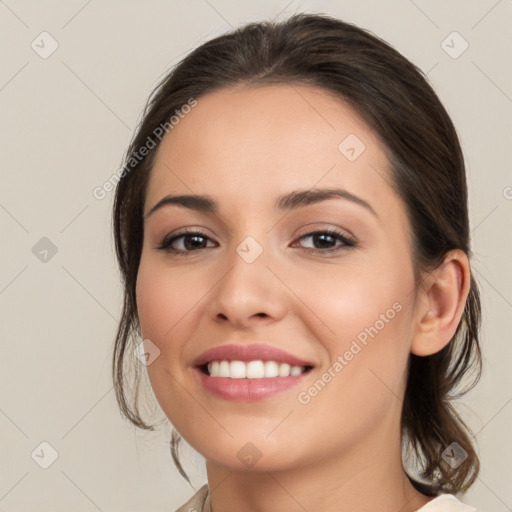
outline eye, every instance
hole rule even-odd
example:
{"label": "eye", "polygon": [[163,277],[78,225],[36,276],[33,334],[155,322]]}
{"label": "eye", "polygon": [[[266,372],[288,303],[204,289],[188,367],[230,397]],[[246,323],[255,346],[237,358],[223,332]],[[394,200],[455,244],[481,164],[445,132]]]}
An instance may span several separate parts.
{"label": "eye", "polygon": [[[313,245],[319,245],[319,247],[303,247],[304,251],[317,253],[328,252],[332,252],[340,250],[344,250],[350,247],[355,247],[357,242],[347,237],[343,233],[330,229],[325,229],[308,233],[300,237],[299,240],[310,240]],[[341,244],[336,244],[337,241],[341,241]]]}
{"label": "eye", "polygon": [[[165,237],[157,248],[157,249],[166,251],[171,253],[183,255],[188,255],[199,250],[206,248],[209,238],[205,233],[195,230],[188,230],[180,233]],[[207,246],[211,247],[212,245]]]}
{"label": "eye", "polygon": [[[173,254],[187,256],[193,253],[214,246],[207,234],[197,230],[187,230],[180,233],[165,237],[157,248]],[[302,249],[307,252],[319,253],[334,252],[357,246],[356,242],[337,230],[325,229],[308,233],[300,237],[299,240],[310,240],[315,247],[306,247],[302,246]]]}

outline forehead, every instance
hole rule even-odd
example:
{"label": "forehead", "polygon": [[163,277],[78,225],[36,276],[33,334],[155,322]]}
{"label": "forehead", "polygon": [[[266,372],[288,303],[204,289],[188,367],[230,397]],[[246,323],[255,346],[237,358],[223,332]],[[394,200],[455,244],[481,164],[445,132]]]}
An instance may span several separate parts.
{"label": "forehead", "polygon": [[310,86],[285,84],[260,87],[240,87],[224,89],[207,94],[199,98],[195,107],[162,139],[148,185],[145,211],[165,193],[204,193],[244,204],[267,201],[292,189],[319,187],[342,187],[372,202],[392,201],[394,195],[389,183],[388,163],[382,143],[361,118],[344,102],[328,91]]}

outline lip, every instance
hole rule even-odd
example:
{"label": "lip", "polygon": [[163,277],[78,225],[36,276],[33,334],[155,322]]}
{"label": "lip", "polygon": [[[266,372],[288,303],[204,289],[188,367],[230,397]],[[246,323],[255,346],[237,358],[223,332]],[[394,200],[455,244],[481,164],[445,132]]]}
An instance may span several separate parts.
{"label": "lip", "polygon": [[259,344],[245,345],[228,344],[215,347],[207,350],[198,356],[193,362],[193,366],[198,367],[202,366],[212,361],[220,361],[225,360],[232,361],[234,360],[246,362],[254,360],[273,361],[290,364],[290,366],[315,366],[314,364],[275,347],[266,344],[260,343]]}
{"label": "lip", "polygon": [[198,356],[193,363],[194,371],[204,388],[222,399],[243,402],[252,402],[265,399],[295,386],[305,378],[312,370],[295,376],[251,379],[246,378],[240,379],[235,379],[223,377],[211,377],[202,371],[202,367],[211,361],[234,360],[246,362],[254,360],[273,361],[280,363],[286,363],[292,366],[308,366],[314,368],[314,364],[278,348],[262,343],[247,345],[228,344],[215,347],[207,350]]}
{"label": "lip", "polygon": [[211,377],[203,373],[201,369],[197,367],[193,370],[205,389],[221,399],[240,402],[254,402],[268,398],[293,387],[300,383],[311,371],[295,376],[267,378],[253,379],[242,378],[236,379],[221,377]]}

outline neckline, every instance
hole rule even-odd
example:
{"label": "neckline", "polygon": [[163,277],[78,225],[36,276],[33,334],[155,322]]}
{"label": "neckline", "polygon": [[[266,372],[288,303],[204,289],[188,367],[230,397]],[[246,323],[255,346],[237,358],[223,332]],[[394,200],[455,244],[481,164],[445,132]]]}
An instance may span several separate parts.
{"label": "neckline", "polygon": [[[441,501],[449,501],[455,503],[461,503],[453,494],[443,493],[436,496],[420,508],[415,511],[418,512],[429,512],[431,504],[436,505]],[[206,483],[207,488],[206,490],[206,494],[201,511],[202,512],[211,512],[211,505],[209,488]]]}
{"label": "neckline", "polygon": [[207,487],[207,491],[205,499],[201,512],[211,512],[210,497],[209,487],[208,489]]}

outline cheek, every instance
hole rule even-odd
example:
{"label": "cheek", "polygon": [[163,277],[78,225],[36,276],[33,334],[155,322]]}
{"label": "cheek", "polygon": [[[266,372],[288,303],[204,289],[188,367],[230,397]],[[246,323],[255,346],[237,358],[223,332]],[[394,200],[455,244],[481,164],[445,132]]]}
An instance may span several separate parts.
{"label": "cheek", "polygon": [[[322,343],[330,361],[331,373],[336,374],[332,388],[359,389],[358,393],[367,390],[375,392],[389,388],[395,391],[400,387],[410,350],[411,292],[413,285],[412,269],[406,260],[397,264],[396,255],[391,254],[371,264],[337,269],[333,265],[328,273],[318,272],[315,278],[304,278],[296,281],[295,288],[298,296],[307,298],[309,312],[304,309],[302,317],[309,318],[309,328]],[[340,357],[343,361],[333,368],[334,364]],[[353,406],[357,410],[357,400]]]}
{"label": "cheek", "polygon": [[142,339],[151,341],[159,349],[159,356],[146,368],[155,394],[163,409],[167,412],[172,408],[165,401],[175,402],[182,393],[180,382],[187,378],[186,372],[190,369],[186,366],[190,349],[190,340],[194,339],[198,315],[201,315],[208,293],[212,286],[205,275],[192,268],[188,269],[184,266],[177,270],[168,266],[165,261],[143,252],[137,277],[136,290],[137,309]]}
{"label": "cheek", "polygon": [[186,324],[187,315],[198,301],[202,291],[195,286],[195,281],[191,282],[186,272],[170,272],[154,261],[150,261],[142,256],[137,278],[136,291],[137,309],[143,337],[151,339],[155,343],[163,350],[167,350],[169,344],[174,340],[181,339],[177,334]]}
{"label": "cheek", "polygon": [[[305,298],[305,302],[310,309],[309,315],[312,319],[310,327],[316,324],[315,331],[320,339],[330,340],[329,345],[342,347],[343,343],[360,335],[360,340],[364,343],[366,329],[376,325],[378,331],[390,331],[389,325],[396,322],[406,293],[408,277],[405,272],[379,270],[374,267],[367,270],[363,267],[335,269],[331,267],[329,272],[315,272],[315,276],[305,277],[304,274],[296,278],[293,288],[297,296]],[[388,277],[382,280],[383,274]]]}
{"label": "cheek", "polygon": [[143,255],[139,268],[136,286],[137,309],[140,325],[141,335],[144,340],[149,340],[159,349],[159,354],[146,368],[153,392],[162,409],[171,421],[175,420],[179,424],[180,416],[177,411],[186,410],[187,402],[182,393],[183,367],[179,356],[189,335],[186,322],[187,316],[197,299],[189,287],[181,285],[179,275],[173,274],[171,279],[168,272],[154,261],[150,261]]}
{"label": "cheek", "polygon": [[307,431],[317,431],[319,423],[328,423],[332,426],[326,436],[332,436],[332,442],[336,445],[338,436],[355,443],[359,437],[367,433],[391,414],[398,415],[401,402],[397,397],[402,395],[409,351],[409,309],[405,302],[408,288],[399,276],[392,277],[383,285],[379,284],[383,279],[376,280],[370,275],[364,276],[354,273],[350,276],[331,278],[328,292],[319,286],[309,287],[308,304],[325,325],[312,321],[315,335],[322,343],[330,360],[315,381],[310,382],[309,387],[301,388],[297,397],[302,415],[302,428]]}

